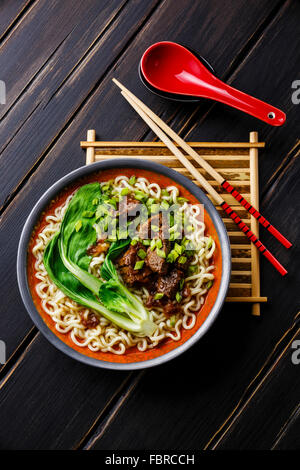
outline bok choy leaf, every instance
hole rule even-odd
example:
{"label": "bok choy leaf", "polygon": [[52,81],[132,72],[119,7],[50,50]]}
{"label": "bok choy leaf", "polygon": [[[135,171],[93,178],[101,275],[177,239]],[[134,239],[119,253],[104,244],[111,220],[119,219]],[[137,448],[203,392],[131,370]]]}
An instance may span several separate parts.
{"label": "bok choy leaf", "polygon": [[130,239],[125,240],[118,240],[111,245],[101,269],[101,277],[107,281],[101,284],[99,292],[99,298],[104,305],[111,310],[121,313],[126,312],[130,318],[134,321],[143,323],[143,328],[148,331],[149,336],[153,333],[157,327],[150,319],[148,311],[137,297],[128,290],[121,280],[111,258],[117,257],[129,243]]}
{"label": "bok choy leaf", "polygon": [[79,281],[65,266],[60,256],[59,245],[58,247],[60,233],[57,233],[47,245],[44,254],[44,264],[50,278],[61,291],[67,296],[79,304],[92,309],[102,315],[113,323],[124,329],[138,334],[142,333],[139,325],[122,315],[114,313],[103,306],[94,294]]}
{"label": "bok choy leaf", "polygon": [[53,238],[47,246],[44,253],[44,265],[51,279],[63,293],[79,304],[90,308],[99,313],[118,326],[141,336],[147,336],[153,334],[157,326],[149,318],[148,312],[140,301],[132,294],[128,290],[120,280],[112,259],[119,255],[131,240],[122,240],[112,243],[102,269],[105,282],[89,273],[88,269],[91,258],[87,253],[87,249],[97,241],[97,234],[94,227],[96,219],[93,209],[95,200],[101,204],[103,200],[99,183],[92,183],[81,187],[74,195],[69,204],[64,215],[60,230]]}

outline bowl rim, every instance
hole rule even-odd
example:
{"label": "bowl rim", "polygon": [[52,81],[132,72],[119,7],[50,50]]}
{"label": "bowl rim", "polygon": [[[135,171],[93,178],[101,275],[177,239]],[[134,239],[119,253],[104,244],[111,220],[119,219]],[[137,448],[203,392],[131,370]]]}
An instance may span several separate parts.
{"label": "bowl rim", "polygon": [[[158,163],[129,157],[124,157],[85,165],[65,175],[48,188],[38,200],[31,211],[24,225],[20,238],[17,256],[17,279],[21,297],[26,309],[32,320],[42,334],[58,349],[72,358],[86,364],[106,369],[123,370],[137,370],[160,365],[180,355],[197,342],[209,329],[216,319],[223,305],[229,286],[231,270],[231,255],[229,237],[223,221],[213,204],[200,188],[187,178],[174,170]],[[219,238],[222,254],[222,273],[219,290],[213,306],[204,322],[193,335],[178,347],[160,356],[143,361],[128,363],[118,363],[100,360],[86,355],[72,348],[55,335],[46,324],[39,313],[32,299],[27,277],[27,257],[28,245],[35,225],[39,219],[42,212],[52,199],[67,186],[80,178],[102,170],[108,170],[115,168],[122,168],[145,169],[168,177],[183,186],[197,198],[205,207],[213,223]]]}

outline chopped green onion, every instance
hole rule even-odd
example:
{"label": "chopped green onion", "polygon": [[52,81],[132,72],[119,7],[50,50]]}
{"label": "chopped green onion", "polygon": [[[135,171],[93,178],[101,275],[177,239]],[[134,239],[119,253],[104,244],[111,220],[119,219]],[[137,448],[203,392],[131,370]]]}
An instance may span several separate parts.
{"label": "chopped green onion", "polygon": [[190,274],[194,274],[197,270],[197,266],[195,265],[190,265],[188,268],[188,273]]}
{"label": "chopped green onion", "polygon": [[82,226],[82,221],[80,220],[78,220],[75,225],[75,229],[77,233],[81,228]]}
{"label": "chopped green onion", "polygon": [[188,225],[187,227],[187,231],[188,233],[193,231],[194,229],[194,228],[192,225]]}
{"label": "chopped green onion", "polygon": [[170,326],[173,327],[175,326],[176,322],[176,317],[177,316],[173,315],[170,317]]}
{"label": "chopped green onion", "polygon": [[151,197],[146,201],[146,204],[148,207],[152,205],[155,201],[155,199]]}
{"label": "chopped green onion", "polygon": [[182,254],[183,250],[183,247],[181,246],[176,242],[175,241],[174,249],[178,254]]}
{"label": "chopped green onion", "polygon": [[183,278],[180,282],[179,287],[181,291],[184,285],[185,280]]}
{"label": "chopped green onion", "polygon": [[120,230],[119,228],[118,233],[118,238],[119,240],[123,239],[127,239],[128,235],[128,231],[126,230]]}
{"label": "chopped green onion", "polygon": [[151,227],[152,231],[157,232],[159,231],[159,227],[155,225],[151,225]]}
{"label": "chopped green onion", "polygon": [[143,249],[139,249],[137,255],[138,253],[138,256],[142,259],[146,259],[144,258],[148,255],[147,254]]}
{"label": "chopped green onion", "polygon": [[156,293],[154,296],[154,300],[159,300],[163,298],[164,294],[165,293]]}
{"label": "chopped green onion", "polygon": [[150,243],[150,246],[152,252],[156,247],[156,239],[152,239]]}
{"label": "chopped green onion", "polygon": [[151,214],[155,214],[159,212],[160,206],[159,204],[152,204],[151,209]]}
{"label": "chopped green onion", "polygon": [[173,249],[174,250],[171,250],[170,254],[172,254],[174,262],[175,260],[176,262],[176,258],[177,259],[179,255],[178,252]]}
{"label": "chopped green onion", "polygon": [[181,233],[177,231],[177,232],[174,233],[174,240],[177,240],[181,238]]}
{"label": "chopped green onion", "polygon": [[168,196],[169,198],[170,195],[167,189],[162,189],[162,193],[161,191],[162,195],[163,196]]}
{"label": "chopped green onion", "polygon": [[94,216],[95,212],[91,211],[83,211],[82,216],[86,218],[92,218]]}
{"label": "chopped green onion", "polygon": [[142,239],[142,244],[146,246],[149,246],[151,242],[149,239],[144,239],[143,241]]}
{"label": "chopped green onion", "polygon": [[129,192],[129,188],[125,187],[127,188],[123,188],[120,193],[122,195],[120,196],[125,196],[129,194],[130,190]]}
{"label": "chopped green onion", "polygon": [[212,239],[210,236],[207,244],[207,248],[209,249],[212,245],[213,240]]}
{"label": "chopped green onion", "polygon": [[136,239],[132,239],[131,241],[131,245],[134,246],[137,244],[138,240]]}
{"label": "chopped green onion", "polygon": [[140,201],[145,201],[149,198],[148,194],[145,193],[141,191],[136,191],[135,194],[135,198]]}
{"label": "chopped green onion", "polygon": [[157,248],[156,251],[157,255],[162,258],[166,258],[166,254],[164,250]]}
{"label": "chopped green onion", "polygon": [[136,182],[136,177],[135,176],[131,176],[130,180],[129,178],[129,183],[130,185],[134,185]]}
{"label": "chopped green onion", "polygon": [[178,263],[182,264],[186,263],[187,259],[185,256],[180,256],[179,260],[178,258]]}
{"label": "chopped green onion", "polygon": [[167,257],[167,262],[172,263],[174,262],[174,258],[172,252],[170,252]]}
{"label": "chopped green onion", "polygon": [[162,240],[161,239],[157,239],[156,242],[156,247],[160,249],[161,247],[162,249]]}
{"label": "chopped green onion", "polygon": [[188,199],[187,199],[183,197],[178,197],[177,200],[177,202],[184,203],[184,202],[188,202]]}
{"label": "chopped green onion", "polygon": [[211,280],[206,284],[206,288],[207,290],[211,288],[213,284],[213,281]]}
{"label": "chopped green onion", "polygon": [[161,206],[163,209],[168,210],[169,209],[169,205],[167,201],[164,200],[161,204]]}
{"label": "chopped green onion", "polygon": [[181,301],[182,297],[181,293],[179,292],[177,292],[175,297],[177,302],[179,303]]}
{"label": "chopped green onion", "polygon": [[140,260],[142,261],[138,261],[135,263],[134,270],[139,270],[143,267],[144,263],[144,260]]}
{"label": "chopped green onion", "polygon": [[111,205],[116,209],[117,209],[117,202],[116,198],[112,198],[108,200],[107,203]]}

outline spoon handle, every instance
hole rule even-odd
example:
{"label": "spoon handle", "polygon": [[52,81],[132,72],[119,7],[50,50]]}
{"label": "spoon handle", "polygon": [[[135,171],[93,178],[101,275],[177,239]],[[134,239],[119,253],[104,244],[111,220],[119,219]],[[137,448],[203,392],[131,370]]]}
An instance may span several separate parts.
{"label": "spoon handle", "polygon": [[209,87],[209,98],[211,98],[228,105],[245,112],[273,126],[279,126],[283,125],[286,119],[286,116],[284,112],[262,101],[236,89],[226,84],[215,77],[214,83],[212,87]]}

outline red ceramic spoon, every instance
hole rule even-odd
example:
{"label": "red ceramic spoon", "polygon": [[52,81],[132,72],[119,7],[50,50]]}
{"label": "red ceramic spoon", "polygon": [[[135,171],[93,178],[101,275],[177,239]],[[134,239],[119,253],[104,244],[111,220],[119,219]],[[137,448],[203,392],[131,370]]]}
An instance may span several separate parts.
{"label": "red ceramic spoon", "polygon": [[286,121],[286,116],[284,112],[266,103],[229,86],[220,80],[208,70],[202,62],[190,51],[183,46],[173,42],[158,42],[149,47],[143,55],[140,63],[141,71],[145,80],[153,87],[162,92],[172,94],[213,99],[243,111],[273,126],[281,126]]}

